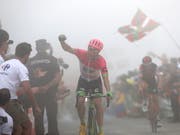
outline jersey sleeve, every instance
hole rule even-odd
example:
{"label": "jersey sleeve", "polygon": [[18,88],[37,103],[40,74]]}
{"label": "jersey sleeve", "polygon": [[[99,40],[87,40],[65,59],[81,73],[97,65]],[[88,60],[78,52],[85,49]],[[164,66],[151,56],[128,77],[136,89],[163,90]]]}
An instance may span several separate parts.
{"label": "jersey sleeve", "polygon": [[19,78],[21,82],[24,81],[28,81],[29,79],[29,73],[28,69],[24,66],[22,66],[19,70]]}
{"label": "jersey sleeve", "polygon": [[86,51],[82,49],[76,49],[78,48],[74,49],[74,54],[80,59],[81,59],[85,56],[83,55],[88,51]]}
{"label": "jersey sleeve", "polygon": [[108,72],[107,63],[106,65],[106,61],[101,55],[100,60],[100,64],[99,62],[101,69],[101,73],[104,74]]}

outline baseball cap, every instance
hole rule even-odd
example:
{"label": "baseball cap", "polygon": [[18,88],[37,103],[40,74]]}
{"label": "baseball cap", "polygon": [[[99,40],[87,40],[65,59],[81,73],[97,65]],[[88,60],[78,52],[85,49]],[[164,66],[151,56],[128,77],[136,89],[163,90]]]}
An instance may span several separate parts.
{"label": "baseball cap", "polygon": [[0,29],[0,43],[7,41],[9,45],[10,44],[13,44],[13,40],[9,40],[9,36],[8,32],[2,29]]}

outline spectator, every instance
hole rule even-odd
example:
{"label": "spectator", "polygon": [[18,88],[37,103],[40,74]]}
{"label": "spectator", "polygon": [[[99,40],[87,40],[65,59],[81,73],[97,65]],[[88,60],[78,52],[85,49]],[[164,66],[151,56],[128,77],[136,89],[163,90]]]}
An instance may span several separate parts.
{"label": "spectator", "polygon": [[169,77],[170,75],[169,80],[169,84],[168,82],[170,89],[170,98],[171,104],[173,115],[172,123],[173,122],[179,122],[180,120],[180,107],[179,109],[180,104],[178,100],[179,96],[179,90],[180,86],[179,81],[180,83],[180,78],[178,66],[178,62],[176,58],[172,58],[170,59],[169,70],[169,75],[170,73]]}
{"label": "spectator", "polygon": [[[35,92],[35,97],[42,111],[42,115],[39,117],[35,116],[35,130],[37,135],[44,135],[44,128],[43,115],[46,108],[46,115],[47,113],[48,127],[48,134],[51,135],[59,135],[58,131],[57,122],[57,107],[56,94],[58,90],[58,85],[61,79],[60,71],[59,66],[57,60],[53,55],[52,57],[52,49],[49,43],[44,39],[40,39],[36,41],[36,46],[37,54],[29,60],[28,66],[30,73],[30,78],[32,86],[39,87],[39,90]],[[48,53],[48,49],[50,53],[49,55]]]}
{"label": "spectator", "polygon": [[9,40],[9,35],[5,30],[1,29],[0,30],[0,64],[4,62],[5,57],[5,53],[6,54],[8,50],[9,44],[12,44],[14,42],[11,40]]}
{"label": "spectator", "polygon": [[4,88],[3,88],[1,89],[0,90],[0,135],[11,135],[13,130],[13,120],[11,116],[5,111],[5,108],[10,99],[10,93],[8,89]]}
{"label": "spectator", "polygon": [[0,89],[5,88],[9,89],[10,93],[10,101],[7,106],[6,111],[10,114],[13,119],[14,124],[13,135],[22,135],[22,134],[26,135],[30,135],[31,133],[32,124],[27,115],[22,107],[22,105],[19,101],[18,98],[19,92],[17,88],[21,86],[23,88],[20,90],[27,94],[33,105],[36,109],[36,111],[35,115],[37,115],[40,111],[39,107],[38,106],[30,89],[29,77],[28,74],[29,74],[27,69],[24,64],[25,64],[29,57],[31,50],[31,45],[27,43],[23,42],[23,43],[18,44],[16,48],[15,53],[16,58],[9,60],[8,60],[0,65]]}

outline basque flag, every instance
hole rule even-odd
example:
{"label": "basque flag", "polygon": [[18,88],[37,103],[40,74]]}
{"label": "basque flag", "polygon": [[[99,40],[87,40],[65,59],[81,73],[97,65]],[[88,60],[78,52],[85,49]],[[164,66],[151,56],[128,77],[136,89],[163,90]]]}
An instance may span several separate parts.
{"label": "basque flag", "polygon": [[152,31],[159,26],[159,25],[160,24],[146,16],[139,8],[138,10],[134,16],[130,24],[119,28],[118,31],[126,38],[131,42],[133,42],[141,39],[145,36],[150,32]]}

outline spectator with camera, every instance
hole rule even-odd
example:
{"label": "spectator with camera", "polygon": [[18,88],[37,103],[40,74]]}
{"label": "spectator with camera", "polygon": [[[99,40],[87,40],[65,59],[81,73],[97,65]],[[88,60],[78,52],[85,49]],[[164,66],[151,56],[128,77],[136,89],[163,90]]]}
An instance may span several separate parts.
{"label": "spectator with camera", "polygon": [[11,135],[13,130],[13,120],[11,116],[5,111],[5,108],[10,99],[10,93],[8,89],[4,88],[3,88],[1,89],[0,90],[0,135]]}

